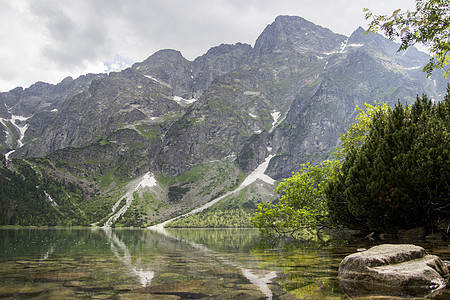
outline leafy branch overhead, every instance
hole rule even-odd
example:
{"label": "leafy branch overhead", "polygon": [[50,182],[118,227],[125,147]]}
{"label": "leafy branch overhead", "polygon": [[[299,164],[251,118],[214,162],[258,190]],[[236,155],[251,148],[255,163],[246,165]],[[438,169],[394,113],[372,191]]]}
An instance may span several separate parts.
{"label": "leafy branch overhead", "polygon": [[375,32],[381,29],[392,41],[398,38],[402,41],[399,51],[407,49],[415,44],[421,44],[427,47],[430,52],[433,56],[423,70],[430,76],[435,69],[443,69],[445,78],[450,74],[450,68],[449,64],[450,60],[450,0],[430,0],[426,1],[420,0],[416,0],[416,10],[403,12],[399,9],[395,10],[391,16],[385,15],[375,15],[368,9],[363,9],[366,13],[365,17],[367,20],[371,19],[368,31]]}

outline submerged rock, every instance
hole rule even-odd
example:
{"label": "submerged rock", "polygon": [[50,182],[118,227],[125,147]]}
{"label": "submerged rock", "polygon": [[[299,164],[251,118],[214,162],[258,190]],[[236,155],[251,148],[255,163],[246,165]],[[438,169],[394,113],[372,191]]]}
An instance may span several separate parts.
{"label": "submerged rock", "polygon": [[449,276],[449,272],[447,267],[440,258],[434,255],[429,255],[423,247],[407,244],[385,244],[373,247],[368,250],[352,254],[344,258],[339,267],[339,279],[340,285],[343,291],[347,296],[352,297],[370,295],[376,295],[406,297],[423,297],[430,296],[443,290],[446,286]]}

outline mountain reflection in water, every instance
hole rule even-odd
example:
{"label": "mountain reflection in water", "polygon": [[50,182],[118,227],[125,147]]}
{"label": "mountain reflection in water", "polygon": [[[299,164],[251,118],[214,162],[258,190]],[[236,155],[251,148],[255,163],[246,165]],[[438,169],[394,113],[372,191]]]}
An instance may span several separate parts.
{"label": "mountain reflection in water", "polygon": [[[131,260],[131,255],[129,251],[127,246],[120,240],[110,227],[106,227],[102,229],[110,242],[111,246],[111,250],[118,259],[120,261],[130,270],[131,274],[138,277],[142,286],[145,287],[151,283],[151,281],[155,274],[155,272],[150,270],[144,270],[139,266],[133,266]],[[118,252],[122,251],[122,255]]]}
{"label": "mountain reflection in water", "polygon": [[[235,261],[230,261],[222,256],[220,253],[211,250],[206,246],[187,239],[181,238],[168,232],[164,227],[160,228],[157,228],[153,231],[157,232],[157,233],[175,240],[184,242],[188,244],[199,251],[204,255],[211,256],[225,264],[235,267],[242,271],[242,273],[252,284],[256,285],[263,294],[269,299],[273,298],[272,292],[268,286],[272,281],[277,276],[275,271],[267,271],[255,269],[253,270],[246,268]],[[256,275],[255,273],[262,273],[261,276]]]}
{"label": "mountain reflection in water", "polygon": [[[258,231],[247,229],[168,229],[163,232],[154,232],[149,230],[107,229],[22,229],[0,229],[0,298],[60,299],[65,298],[176,299],[344,299],[337,277],[339,263],[347,255],[362,247],[371,247],[368,243],[347,245],[309,243],[291,248],[257,247],[259,240]],[[435,245],[431,247],[424,246],[428,250],[444,259],[450,258],[448,245]],[[449,295],[446,290],[435,299],[447,299]]]}

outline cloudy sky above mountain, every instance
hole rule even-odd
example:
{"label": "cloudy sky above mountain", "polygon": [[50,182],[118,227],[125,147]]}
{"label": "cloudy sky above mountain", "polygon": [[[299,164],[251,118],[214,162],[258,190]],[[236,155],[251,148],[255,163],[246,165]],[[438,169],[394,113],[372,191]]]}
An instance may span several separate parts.
{"label": "cloudy sky above mountain", "polygon": [[206,52],[209,48],[220,44],[241,42],[253,45],[259,34],[279,15],[292,15],[299,16],[331,30],[348,36],[359,26],[366,28],[368,23],[364,18],[363,8],[368,7],[376,14],[389,14],[397,8],[414,9],[414,0],[215,0],[75,0],[71,1],[49,0],[0,0],[0,38],[2,42],[0,49],[0,92],[7,91],[17,86],[27,87],[38,80],[56,84],[67,76],[76,77],[90,72],[97,73],[120,69],[145,59],[157,50],[169,48],[180,50],[187,59],[192,60]]}

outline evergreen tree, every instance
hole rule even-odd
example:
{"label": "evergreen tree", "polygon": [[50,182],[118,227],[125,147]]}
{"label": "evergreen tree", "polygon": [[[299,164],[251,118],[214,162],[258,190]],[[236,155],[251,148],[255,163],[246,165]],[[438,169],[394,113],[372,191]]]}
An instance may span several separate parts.
{"label": "evergreen tree", "polygon": [[352,147],[348,152],[337,179],[329,184],[326,191],[331,218],[338,223],[355,228],[364,228],[384,230],[388,228],[407,228],[417,226],[432,226],[443,220],[448,220],[450,201],[449,177],[450,173],[450,159],[449,88],[447,96],[442,102],[435,104],[426,96],[418,97],[412,107],[398,103],[393,110],[377,113],[374,118],[364,144],[360,147]]}

